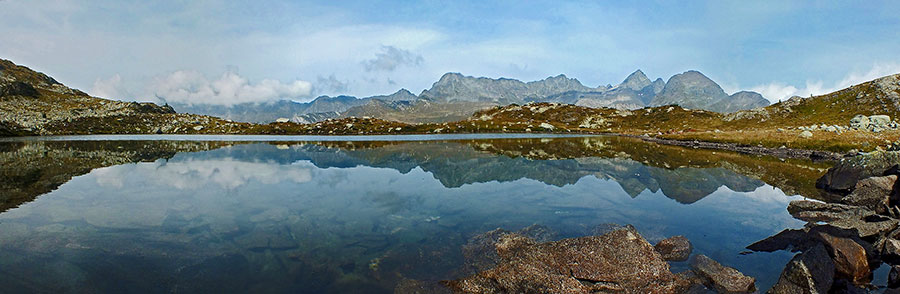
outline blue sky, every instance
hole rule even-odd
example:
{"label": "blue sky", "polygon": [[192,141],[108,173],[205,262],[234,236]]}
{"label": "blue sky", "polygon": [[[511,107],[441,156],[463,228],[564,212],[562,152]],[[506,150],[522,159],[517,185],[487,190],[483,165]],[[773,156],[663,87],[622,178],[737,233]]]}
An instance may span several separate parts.
{"label": "blue sky", "polygon": [[320,1],[148,1],[0,0],[0,56],[49,74],[63,83],[99,96],[128,100],[155,100],[223,104],[290,98],[301,102],[322,94],[347,94],[362,96],[391,93],[403,87],[417,93],[427,88],[445,72],[459,72],[467,75],[535,80],[563,73],[590,86],[616,84],[636,69],[642,69],[649,77],[668,79],[671,75],[693,69],[703,72],[731,92],[748,89],[759,91],[772,101],[795,95],[821,94],[884,75],[900,73],[900,1],[685,1],[543,1]]}

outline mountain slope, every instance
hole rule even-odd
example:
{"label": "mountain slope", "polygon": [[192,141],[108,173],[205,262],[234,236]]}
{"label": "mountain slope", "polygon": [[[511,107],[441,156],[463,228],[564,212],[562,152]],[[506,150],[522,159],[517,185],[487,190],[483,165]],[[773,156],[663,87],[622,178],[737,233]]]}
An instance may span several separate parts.
{"label": "mountain slope", "polygon": [[688,108],[699,109],[707,109],[711,106],[724,99],[728,96],[719,85],[698,71],[688,71],[683,73],[674,75],[666,84],[661,93],[651,100],[650,106],[677,105]]}
{"label": "mountain slope", "polygon": [[710,110],[725,113],[762,107],[769,105],[769,101],[760,94],[752,91],[741,91],[731,95],[726,99],[721,100],[710,107]]}
{"label": "mountain slope", "polygon": [[795,97],[763,108],[741,111],[727,115],[725,119],[736,124],[749,124],[754,123],[762,125],[779,126],[804,126],[814,124],[830,124],[846,125],[850,119],[857,115],[874,115],[879,114],[888,115],[895,120],[900,114],[900,74],[895,74],[859,84],[854,86],[827,94],[805,98]]}

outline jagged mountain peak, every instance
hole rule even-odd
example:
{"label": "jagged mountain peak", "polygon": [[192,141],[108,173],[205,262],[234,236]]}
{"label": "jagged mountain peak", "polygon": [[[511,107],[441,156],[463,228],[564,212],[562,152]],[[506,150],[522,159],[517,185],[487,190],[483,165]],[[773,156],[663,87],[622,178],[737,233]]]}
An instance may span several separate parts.
{"label": "jagged mountain peak", "polygon": [[631,89],[635,91],[639,91],[648,86],[652,83],[650,79],[639,69],[638,69],[627,77],[619,86],[621,88],[626,88]]}
{"label": "jagged mountain peak", "polygon": [[673,75],[666,84],[662,91],[650,102],[650,106],[657,106],[675,104],[688,108],[708,109],[713,105],[729,97],[719,85],[703,74],[695,70],[690,70],[679,74]]}

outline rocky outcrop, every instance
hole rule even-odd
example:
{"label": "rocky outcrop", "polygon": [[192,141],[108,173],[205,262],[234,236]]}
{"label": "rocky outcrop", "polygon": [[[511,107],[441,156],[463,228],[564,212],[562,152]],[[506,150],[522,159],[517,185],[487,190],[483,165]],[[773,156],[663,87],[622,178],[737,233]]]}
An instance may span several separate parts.
{"label": "rocky outcrop", "polygon": [[11,82],[4,82],[0,81],[0,98],[7,96],[15,96],[36,97],[40,94],[38,92],[34,87],[29,84],[22,82],[17,81]]}
{"label": "rocky outcrop", "polygon": [[686,282],[669,271],[669,266],[647,241],[631,226],[604,235],[576,238],[538,244],[534,240],[518,234],[507,234],[500,237],[495,247],[501,262],[495,267],[465,278],[448,282],[448,286],[456,292],[463,293],[588,293],[600,291],[611,291],[635,293],[675,293],[687,286]]}
{"label": "rocky outcrop", "polygon": [[900,125],[896,122],[892,121],[890,116],[886,115],[873,115],[869,116],[861,115],[857,115],[850,120],[849,125],[850,128],[856,130],[865,130],[877,133],[886,130],[896,130]]}
{"label": "rocky outcrop", "polygon": [[[809,222],[803,229],[786,230],[746,247],[755,251],[791,250],[798,253],[786,267],[779,281],[769,293],[866,293],[865,288],[871,288],[873,270],[883,262],[893,266],[900,266],[900,208],[896,199],[898,179],[896,162],[899,156],[896,151],[877,151],[844,159],[828,171],[816,184],[822,188],[844,195],[827,203],[807,200],[792,201],[787,209],[795,218]],[[900,283],[890,283],[888,287],[897,288]]]}

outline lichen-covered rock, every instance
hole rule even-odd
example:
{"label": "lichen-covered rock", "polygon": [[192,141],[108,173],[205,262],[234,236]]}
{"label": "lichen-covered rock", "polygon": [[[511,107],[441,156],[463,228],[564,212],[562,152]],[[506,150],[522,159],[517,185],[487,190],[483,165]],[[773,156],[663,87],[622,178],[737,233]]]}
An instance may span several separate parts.
{"label": "lichen-covered rock", "polygon": [[659,241],[654,247],[666,261],[685,261],[689,258],[693,248],[689,240],[683,236],[675,236]]}
{"label": "lichen-covered rock", "polygon": [[523,240],[520,235],[512,234],[503,235],[497,245],[505,250],[501,257],[501,261],[496,267],[465,278],[447,282],[448,286],[456,292],[463,293],[582,293],[605,292],[644,293],[681,293],[691,285],[671,272],[669,266],[647,241],[631,226],[600,236],[590,236],[537,244]]}
{"label": "lichen-covered rock", "polygon": [[827,293],[831,288],[834,276],[835,266],[824,246],[820,244],[808,250],[794,256],[784,269],[777,283],[766,293],[777,294],[796,294]]}
{"label": "lichen-covered rock", "polygon": [[707,280],[710,287],[721,293],[752,293],[756,291],[755,282],[755,278],[749,277],[744,275],[734,268],[724,266],[712,259],[704,255],[700,254],[693,257],[690,261],[690,265],[694,271]]}

